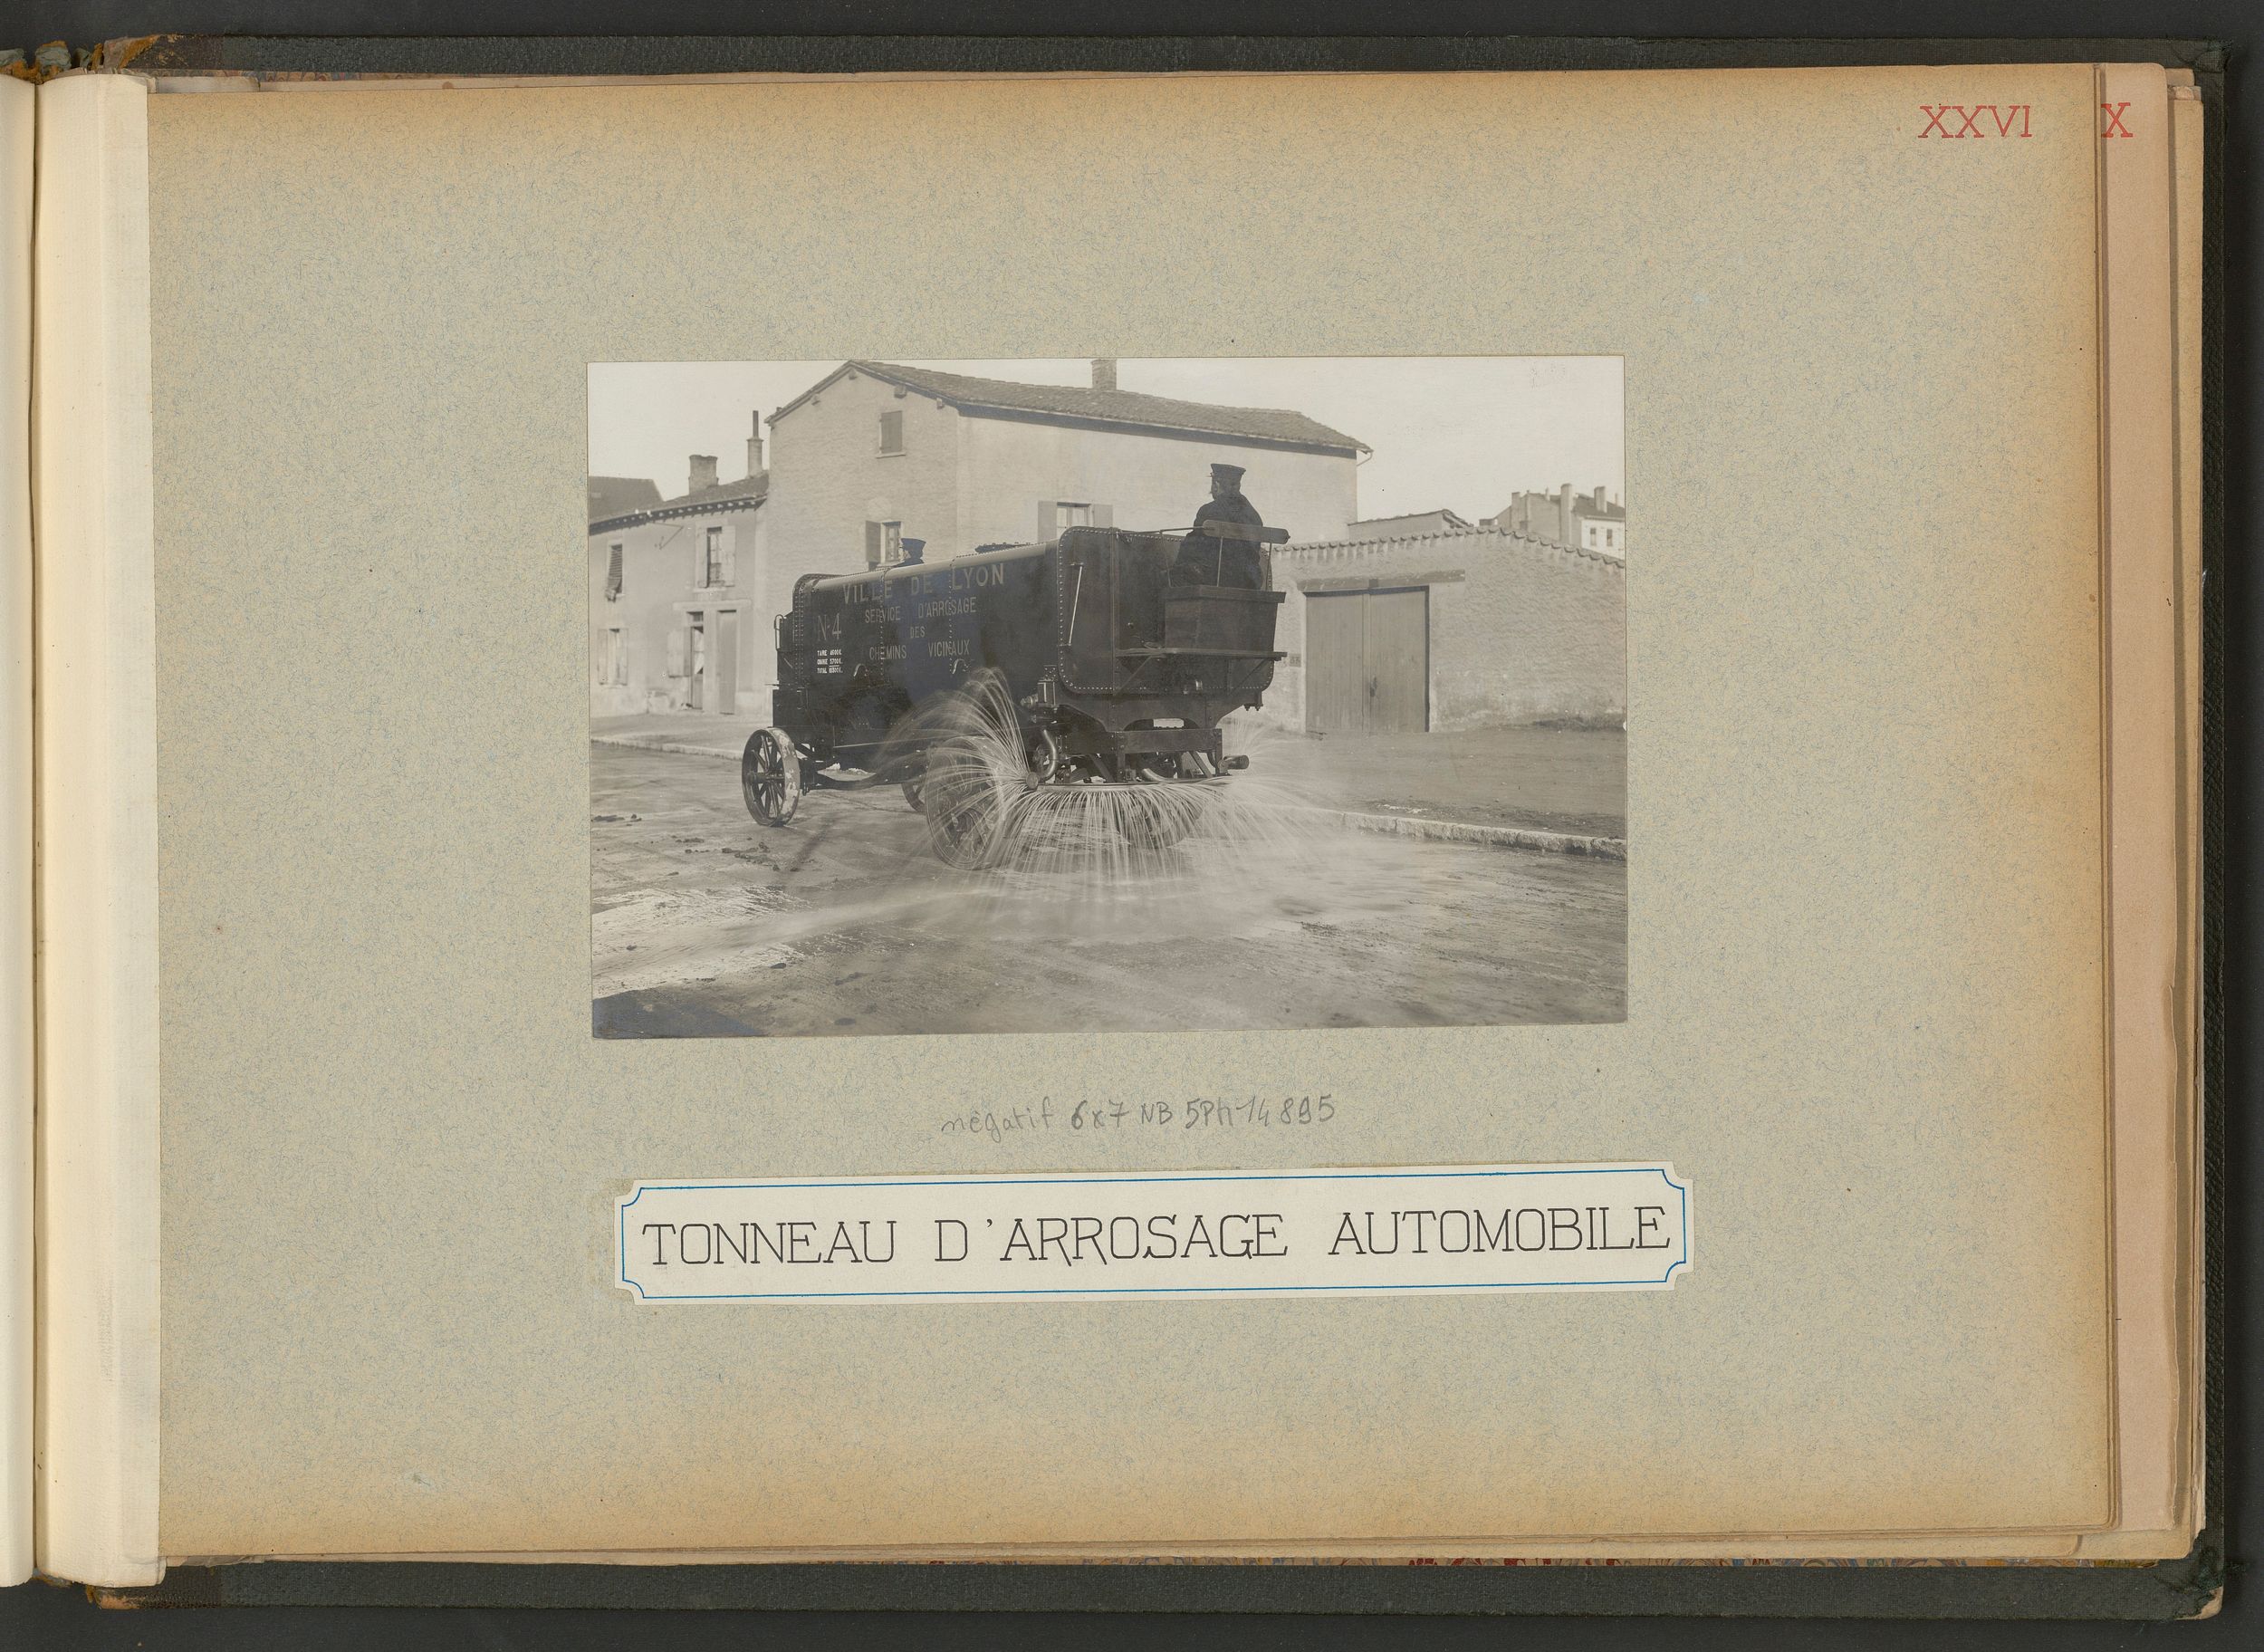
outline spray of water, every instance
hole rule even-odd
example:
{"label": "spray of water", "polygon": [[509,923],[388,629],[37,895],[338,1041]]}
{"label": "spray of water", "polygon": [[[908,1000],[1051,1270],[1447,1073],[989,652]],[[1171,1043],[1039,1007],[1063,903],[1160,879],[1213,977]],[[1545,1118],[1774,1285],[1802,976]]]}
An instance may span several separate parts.
{"label": "spray of water", "polygon": [[[652,882],[598,912],[592,938],[600,994],[663,993],[690,983],[729,1013],[772,1035],[1269,1026],[1471,1024],[1614,1017],[1624,1011],[1625,884],[1598,861],[1520,854],[1347,829],[1344,812],[1375,806],[1375,753],[1344,754],[1251,716],[1227,719],[1225,753],[1250,757],[1249,770],[1206,777],[1172,759],[1148,774],[1066,756],[1018,729],[1015,706],[993,679],[925,708],[873,762],[868,787],[814,792],[788,829],[700,830],[715,803],[689,804],[666,887]],[[734,790],[718,822],[742,816]]]}
{"label": "spray of water", "polygon": [[[977,891],[1018,902],[1123,906],[1271,881],[1305,865],[1341,834],[1312,812],[1311,801],[1260,773],[1219,773],[1203,754],[1121,760],[1061,757],[1047,735],[1025,736],[1000,677],[985,671],[959,691],[931,699],[894,732],[883,765],[916,776],[910,783],[935,854]],[[1262,747],[1271,731],[1230,727],[1230,747]]]}

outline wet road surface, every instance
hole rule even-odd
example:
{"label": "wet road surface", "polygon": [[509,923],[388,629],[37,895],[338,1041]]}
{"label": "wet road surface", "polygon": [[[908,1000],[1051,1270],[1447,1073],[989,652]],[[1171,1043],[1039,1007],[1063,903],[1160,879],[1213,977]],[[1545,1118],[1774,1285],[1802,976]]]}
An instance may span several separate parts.
{"label": "wet road surface", "polygon": [[925,824],[896,789],[811,793],[789,827],[763,828],[745,812],[735,764],[704,757],[592,744],[593,1027],[600,1036],[767,1036],[1208,1028],[1225,1030],[1616,1021],[1625,1015],[1626,865],[1618,861],[1307,827],[1296,810],[1271,811],[1262,783],[1238,777],[1234,808],[1139,875],[1002,877],[949,869],[929,852]]}

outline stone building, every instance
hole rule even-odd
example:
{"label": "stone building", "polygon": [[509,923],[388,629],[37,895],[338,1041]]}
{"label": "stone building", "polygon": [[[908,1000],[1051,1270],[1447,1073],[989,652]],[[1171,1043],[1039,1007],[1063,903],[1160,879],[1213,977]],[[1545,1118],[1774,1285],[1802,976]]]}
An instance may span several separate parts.
{"label": "stone building", "polygon": [[1625,563],[1618,553],[1487,525],[1283,545],[1273,555],[1273,584],[1286,592],[1275,644],[1285,652],[1260,716],[1279,725],[1325,735],[1392,735],[1539,722],[1622,726],[1626,714]]}
{"label": "stone building", "polygon": [[1626,543],[1626,513],[1623,504],[1607,499],[1606,487],[1599,485],[1590,494],[1576,494],[1568,483],[1553,493],[1517,493],[1509,505],[1486,523],[1559,544],[1624,554]]}
{"label": "stone building", "polygon": [[749,440],[749,475],[734,482],[719,481],[715,456],[691,455],[686,493],[665,501],[650,480],[591,476],[589,483],[590,678],[593,716],[651,711],[767,712],[773,657],[758,522],[769,485],[762,469],[759,437]]}
{"label": "stone building", "polygon": [[1034,385],[863,361],[847,362],[772,415],[768,466],[758,420],[741,482],[718,482],[715,458],[693,455],[686,493],[664,501],[649,481],[590,478],[592,715],[669,711],[767,713],[775,673],[772,620],[791,609],[793,583],[805,573],[846,574],[898,561],[905,538],[926,540],[930,562],[993,544],[1049,540],[1071,524],[1183,530],[1207,495],[1213,462],[1242,466],[1245,490],[1271,523],[1302,539],[1338,537],[1357,515],[1355,470],[1366,445],[1292,410],[1196,403],[1117,389],[1113,361],[1095,361],[1089,386]]}
{"label": "stone building", "polygon": [[1355,469],[1366,444],[1294,411],[1189,402],[1116,389],[1115,362],[1102,360],[1087,386],[1031,385],[868,361],[849,361],[771,416],[772,492],[763,515],[770,596],[778,612],[789,606],[793,581],[805,572],[847,573],[896,561],[903,538],[925,540],[926,560],[939,561],[990,544],[1046,541],[1071,524],[1184,530],[1208,493],[1210,465],[1220,461],[1245,468],[1244,489],[1269,522],[1300,539],[1337,537],[1355,517]]}

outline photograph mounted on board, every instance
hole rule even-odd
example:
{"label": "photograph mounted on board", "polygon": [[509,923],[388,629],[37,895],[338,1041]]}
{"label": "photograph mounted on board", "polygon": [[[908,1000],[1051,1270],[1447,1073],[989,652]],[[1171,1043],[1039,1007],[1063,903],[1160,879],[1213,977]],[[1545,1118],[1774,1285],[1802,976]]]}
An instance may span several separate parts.
{"label": "photograph mounted on board", "polygon": [[1280,1029],[1619,1022],[1626,1011],[1626,534],[1622,359],[1588,356],[601,363],[590,367],[588,508],[593,1032],[607,1038]]}

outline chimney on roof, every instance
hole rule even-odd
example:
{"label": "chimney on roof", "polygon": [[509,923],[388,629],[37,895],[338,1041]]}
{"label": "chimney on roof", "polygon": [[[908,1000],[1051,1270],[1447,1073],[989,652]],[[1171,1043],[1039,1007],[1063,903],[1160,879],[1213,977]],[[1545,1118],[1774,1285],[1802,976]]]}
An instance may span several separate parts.
{"label": "chimney on roof", "polygon": [[716,485],[718,479],[718,461],[716,456],[694,454],[689,457],[689,479],[687,492],[695,493]]}
{"label": "chimney on roof", "polygon": [[1091,360],[1091,388],[1097,390],[1115,391],[1118,388],[1118,362],[1116,359],[1098,358]]}
{"label": "chimney on roof", "polygon": [[1607,487],[1599,485],[1594,491],[1594,505],[1599,513],[1607,506]]}
{"label": "chimney on roof", "polygon": [[1556,543],[1563,546],[1571,544],[1575,536],[1573,515],[1575,495],[1572,485],[1568,482],[1560,485],[1559,492]]}
{"label": "chimney on roof", "polygon": [[751,433],[747,440],[746,475],[752,477],[763,470],[763,442],[760,415],[758,411],[752,415]]}

